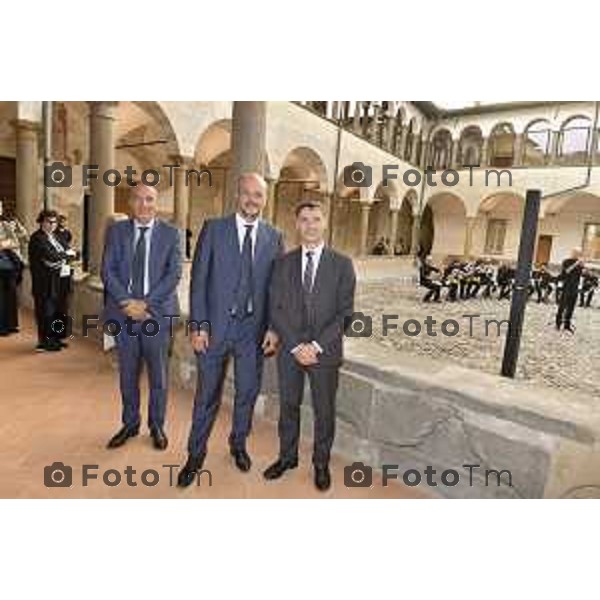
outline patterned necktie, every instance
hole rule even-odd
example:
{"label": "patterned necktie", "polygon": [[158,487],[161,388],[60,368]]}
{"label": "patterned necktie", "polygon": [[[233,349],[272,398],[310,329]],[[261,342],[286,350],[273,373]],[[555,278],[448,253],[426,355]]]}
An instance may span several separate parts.
{"label": "patterned necktie", "polygon": [[246,224],[245,227],[246,230],[242,246],[240,278],[237,297],[237,307],[241,309],[242,313],[253,314],[253,265],[252,238],[253,224]]}
{"label": "patterned necktie", "polygon": [[144,298],[144,289],[146,258],[146,233],[149,228],[147,227],[138,227],[139,234],[134,253],[132,267],[132,294],[134,298],[139,299]]}
{"label": "patterned necktie", "polygon": [[306,265],[303,277],[303,289],[306,294],[310,294],[312,290],[313,280],[314,265],[313,260],[314,251],[306,251]]}

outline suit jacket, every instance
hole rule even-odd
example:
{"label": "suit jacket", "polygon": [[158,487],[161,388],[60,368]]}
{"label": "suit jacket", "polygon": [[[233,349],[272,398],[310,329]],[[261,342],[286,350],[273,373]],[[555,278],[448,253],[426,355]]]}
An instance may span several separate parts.
{"label": "suit jacket", "polygon": [[47,263],[59,263],[64,260],[65,256],[64,252],[58,252],[50,241],[46,232],[40,228],[31,235],[29,242],[28,249],[32,287],[32,295],[40,297],[57,297],[59,292],[60,278],[60,266],[56,267],[52,267]]}
{"label": "suit jacket", "polygon": [[319,357],[319,362],[324,365],[340,365],[343,357],[343,334],[354,311],[354,298],[356,279],[352,259],[324,246],[315,276],[311,294],[305,294],[302,285],[302,249],[298,248],[288,253],[276,262],[271,287],[271,321],[274,329],[282,340],[282,352],[289,352],[299,344],[316,341],[324,351]]}
{"label": "suit jacket", "polygon": [[[235,303],[241,268],[241,255],[235,213],[229,216],[206,221],[199,235],[195,250],[193,262],[190,295],[190,318],[198,323],[209,321],[213,343],[217,344],[224,339],[227,325],[230,319],[231,310]],[[268,295],[274,260],[283,253],[283,241],[281,233],[260,219],[256,235],[253,263],[253,299],[254,313],[252,318],[255,326],[257,340],[262,337],[269,323],[269,309]]]}
{"label": "suit jacket", "polygon": [[[182,272],[182,263],[178,229],[158,219],[154,223],[150,245],[149,268],[149,291],[144,297],[149,307],[149,311],[154,318],[168,315],[179,315],[179,307],[177,288]],[[105,290],[105,302],[104,319],[124,320],[125,316],[120,307],[121,302],[132,298],[129,288],[132,275],[135,229],[133,219],[113,223],[106,232],[102,266],[102,278]]]}

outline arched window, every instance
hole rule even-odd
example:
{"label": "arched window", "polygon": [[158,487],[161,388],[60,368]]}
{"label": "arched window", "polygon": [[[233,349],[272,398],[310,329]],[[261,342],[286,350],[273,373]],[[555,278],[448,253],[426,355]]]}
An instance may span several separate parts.
{"label": "arched window", "polygon": [[586,117],[573,117],[566,121],[563,125],[561,129],[558,147],[558,159],[561,164],[582,164],[586,161],[591,135],[591,120]]}
{"label": "arched window", "polygon": [[459,144],[459,153],[458,162],[462,167],[475,166],[479,166],[481,159],[481,151],[483,142],[483,138],[481,130],[478,126],[468,126],[461,133]]}
{"label": "arched window", "polygon": [[550,151],[550,146],[552,137],[551,126],[549,122],[545,120],[538,120],[531,123],[526,127],[523,138],[524,147],[523,162],[524,165],[537,166],[546,164]]}
{"label": "arched window", "polygon": [[446,169],[450,166],[452,147],[452,138],[450,132],[446,129],[442,129],[436,132],[432,140],[430,163],[434,169]]}
{"label": "arched window", "polygon": [[513,165],[514,161],[514,144],[515,134],[512,125],[506,123],[502,123],[495,126],[492,131],[489,138],[489,148],[488,161],[490,166],[499,167],[509,167]]}

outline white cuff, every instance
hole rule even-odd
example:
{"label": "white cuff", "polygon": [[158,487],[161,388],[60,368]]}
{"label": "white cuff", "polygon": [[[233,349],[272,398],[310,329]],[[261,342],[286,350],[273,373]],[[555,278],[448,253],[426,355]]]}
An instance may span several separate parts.
{"label": "white cuff", "polygon": [[318,354],[324,353],[322,348],[316,341],[312,341],[311,343],[316,350]]}

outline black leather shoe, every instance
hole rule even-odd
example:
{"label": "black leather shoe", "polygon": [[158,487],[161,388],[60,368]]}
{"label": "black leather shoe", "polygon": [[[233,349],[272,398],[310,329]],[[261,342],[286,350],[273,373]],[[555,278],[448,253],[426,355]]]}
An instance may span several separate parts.
{"label": "black leather shoe", "polygon": [[295,469],[298,465],[297,459],[293,460],[283,460],[279,459],[264,471],[263,475],[266,480],[274,480],[279,478],[288,470]]}
{"label": "black leather shoe", "polygon": [[238,469],[243,472],[248,472],[251,467],[251,459],[246,450],[244,449],[235,449],[231,448],[230,452]]}
{"label": "black leather shoe", "polygon": [[329,489],[331,485],[331,478],[329,469],[326,465],[326,467],[315,467],[314,477],[315,485],[319,491],[325,491]]}
{"label": "black leather shoe", "polygon": [[150,430],[150,434],[152,439],[154,448],[158,450],[165,450],[168,445],[168,439],[162,429],[157,427],[152,427]]}
{"label": "black leather shoe", "polygon": [[189,455],[185,465],[178,474],[177,487],[189,487],[193,482],[196,474],[198,470],[202,469],[203,463],[206,455]]}
{"label": "black leather shoe", "polygon": [[120,447],[124,445],[128,439],[137,436],[139,432],[139,426],[137,427],[131,428],[125,425],[118,433],[111,438],[107,446],[107,448],[111,449]]}

